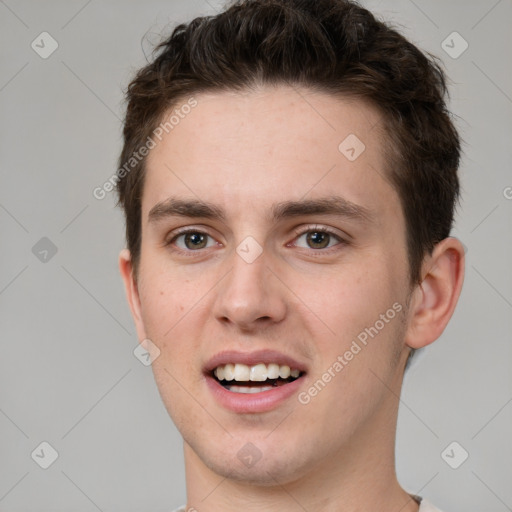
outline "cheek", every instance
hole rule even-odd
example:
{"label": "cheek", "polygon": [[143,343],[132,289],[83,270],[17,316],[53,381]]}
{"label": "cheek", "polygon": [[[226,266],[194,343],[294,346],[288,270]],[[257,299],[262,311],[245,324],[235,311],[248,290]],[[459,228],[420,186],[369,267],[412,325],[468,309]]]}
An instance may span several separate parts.
{"label": "cheek", "polygon": [[156,274],[152,276],[146,275],[145,290],[141,295],[142,313],[147,335],[160,351],[159,355],[152,364],[152,371],[162,400],[169,414],[179,429],[186,429],[189,422],[201,428],[202,415],[193,406],[195,402],[191,398],[189,390],[198,385],[197,379],[201,378],[197,373],[197,361],[198,347],[194,340],[199,339],[197,328],[199,324],[197,317],[201,310],[194,306],[198,301],[197,293],[187,279],[179,282]]}
{"label": "cheek", "polygon": [[159,270],[142,271],[142,285],[139,291],[141,299],[141,311],[148,336],[164,342],[167,338],[171,337],[172,332],[182,319],[192,311],[195,300],[192,286],[189,279],[183,279],[163,268]]}
{"label": "cheek", "polygon": [[[329,366],[338,355],[343,354],[350,349],[354,341],[360,341],[361,350],[354,359],[367,359],[361,356],[364,351],[372,358],[387,356],[386,352],[394,353],[397,340],[395,333],[402,321],[401,311],[405,310],[402,300],[403,290],[400,284],[402,279],[395,269],[391,257],[388,261],[380,255],[380,257],[361,259],[360,263],[346,268],[337,268],[328,274],[318,275],[313,279],[302,278],[298,296],[308,297],[304,302],[309,311],[304,310],[304,318],[310,318],[310,330],[317,334],[316,342],[324,365]],[[356,345],[352,351],[358,350]]]}
{"label": "cheek", "polygon": [[160,355],[153,365],[153,369],[161,373],[161,378],[165,385],[174,388],[174,384],[165,371],[169,372],[182,383],[184,378],[190,380],[191,376],[197,378],[197,359],[200,353],[201,327],[204,323],[208,300],[204,297],[205,291],[210,289],[201,287],[191,278],[181,276],[177,273],[157,273],[146,274],[143,288],[141,292],[141,303],[142,315],[147,335],[160,351]]}
{"label": "cheek", "polygon": [[[364,271],[357,275],[353,273],[335,281],[331,279],[329,292],[320,295],[323,307],[319,316],[322,321],[315,319],[315,326],[310,328],[316,333],[315,342],[318,353],[318,361],[311,376],[304,400],[312,400],[309,406],[318,420],[316,428],[323,430],[326,437],[339,435],[341,429],[349,439],[353,429],[367,418],[389,391],[383,380],[389,386],[396,370],[397,355],[403,338],[403,319],[405,308],[401,302],[398,289],[393,287],[392,279],[376,279],[376,272]],[[324,321],[334,333],[325,334]]]}
{"label": "cheek", "polygon": [[168,288],[162,288],[161,283],[155,283],[154,287],[149,286],[148,290],[154,290],[141,296],[141,306],[144,323],[148,336],[161,343],[165,341],[171,333],[173,326],[184,313],[185,306],[176,296],[176,291]]}

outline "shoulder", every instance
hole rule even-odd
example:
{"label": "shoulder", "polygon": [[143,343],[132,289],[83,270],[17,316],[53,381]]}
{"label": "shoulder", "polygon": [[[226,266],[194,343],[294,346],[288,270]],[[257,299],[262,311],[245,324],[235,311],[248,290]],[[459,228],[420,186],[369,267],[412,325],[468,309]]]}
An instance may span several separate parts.
{"label": "shoulder", "polygon": [[[441,510],[436,507],[426,499],[422,498],[418,512],[442,512]],[[186,512],[185,506],[183,506],[179,508],[172,511],[173,512]]]}
{"label": "shoulder", "polygon": [[418,512],[442,512],[441,510],[434,506],[434,505],[424,498],[422,498]]}

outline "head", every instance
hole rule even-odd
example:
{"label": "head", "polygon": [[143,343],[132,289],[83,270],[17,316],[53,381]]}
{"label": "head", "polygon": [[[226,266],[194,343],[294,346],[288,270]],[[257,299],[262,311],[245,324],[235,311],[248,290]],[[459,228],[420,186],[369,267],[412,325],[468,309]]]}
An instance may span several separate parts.
{"label": "head", "polygon": [[[150,339],[161,353],[152,366],[163,401],[193,453],[215,472],[263,484],[274,471],[291,480],[344,446],[356,447],[371,425],[384,420],[397,405],[388,389],[399,390],[407,359],[414,350],[427,345],[440,336],[453,311],[462,285],[463,253],[459,242],[449,236],[458,195],[459,138],[445,106],[445,76],[436,62],[356,3],[340,0],[252,0],[235,3],[218,16],[200,18],[179,26],[158,48],[155,59],[137,73],[127,90],[127,107],[117,189],[126,219],[127,250],[122,253],[120,262],[139,339]],[[246,352],[271,349],[288,354],[303,368],[293,399],[262,413],[233,412],[211,401],[208,377],[210,359],[223,350]],[[258,468],[232,467],[238,450],[248,442],[258,447],[264,462]],[[267,432],[287,416],[295,419],[284,421],[270,437]]]}

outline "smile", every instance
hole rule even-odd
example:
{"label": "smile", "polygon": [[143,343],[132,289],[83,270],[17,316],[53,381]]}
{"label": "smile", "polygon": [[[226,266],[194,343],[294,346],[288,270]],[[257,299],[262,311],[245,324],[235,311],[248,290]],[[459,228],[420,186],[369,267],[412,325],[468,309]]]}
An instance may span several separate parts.
{"label": "smile", "polygon": [[301,376],[301,371],[286,365],[280,365],[276,363],[265,364],[261,363],[250,366],[238,363],[229,363],[227,364],[218,366],[214,369],[213,374],[214,378],[226,389],[230,392],[252,394],[271,390],[277,387],[285,385],[292,382]]}
{"label": "smile", "polygon": [[234,350],[225,350],[215,355],[205,362],[203,369],[206,385],[213,402],[222,408],[238,414],[268,412],[281,406],[299,392],[306,383],[306,376],[309,369],[305,362],[275,350],[266,349],[244,352]]}

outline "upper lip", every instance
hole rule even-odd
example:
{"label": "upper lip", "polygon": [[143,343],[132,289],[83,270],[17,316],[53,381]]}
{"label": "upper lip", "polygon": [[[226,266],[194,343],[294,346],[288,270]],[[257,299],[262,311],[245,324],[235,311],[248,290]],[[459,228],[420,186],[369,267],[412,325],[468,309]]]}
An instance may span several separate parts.
{"label": "upper lip", "polygon": [[212,371],[219,366],[231,363],[238,363],[250,366],[260,363],[267,364],[275,363],[281,365],[286,365],[293,369],[297,369],[302,372],[306,372],[306,366],[292,357],[274,350],[259,350],[251,352],[243,352],[232,350],[227,350],[219,353],[210,358],[205,365],[204,370],[207,373]]}

